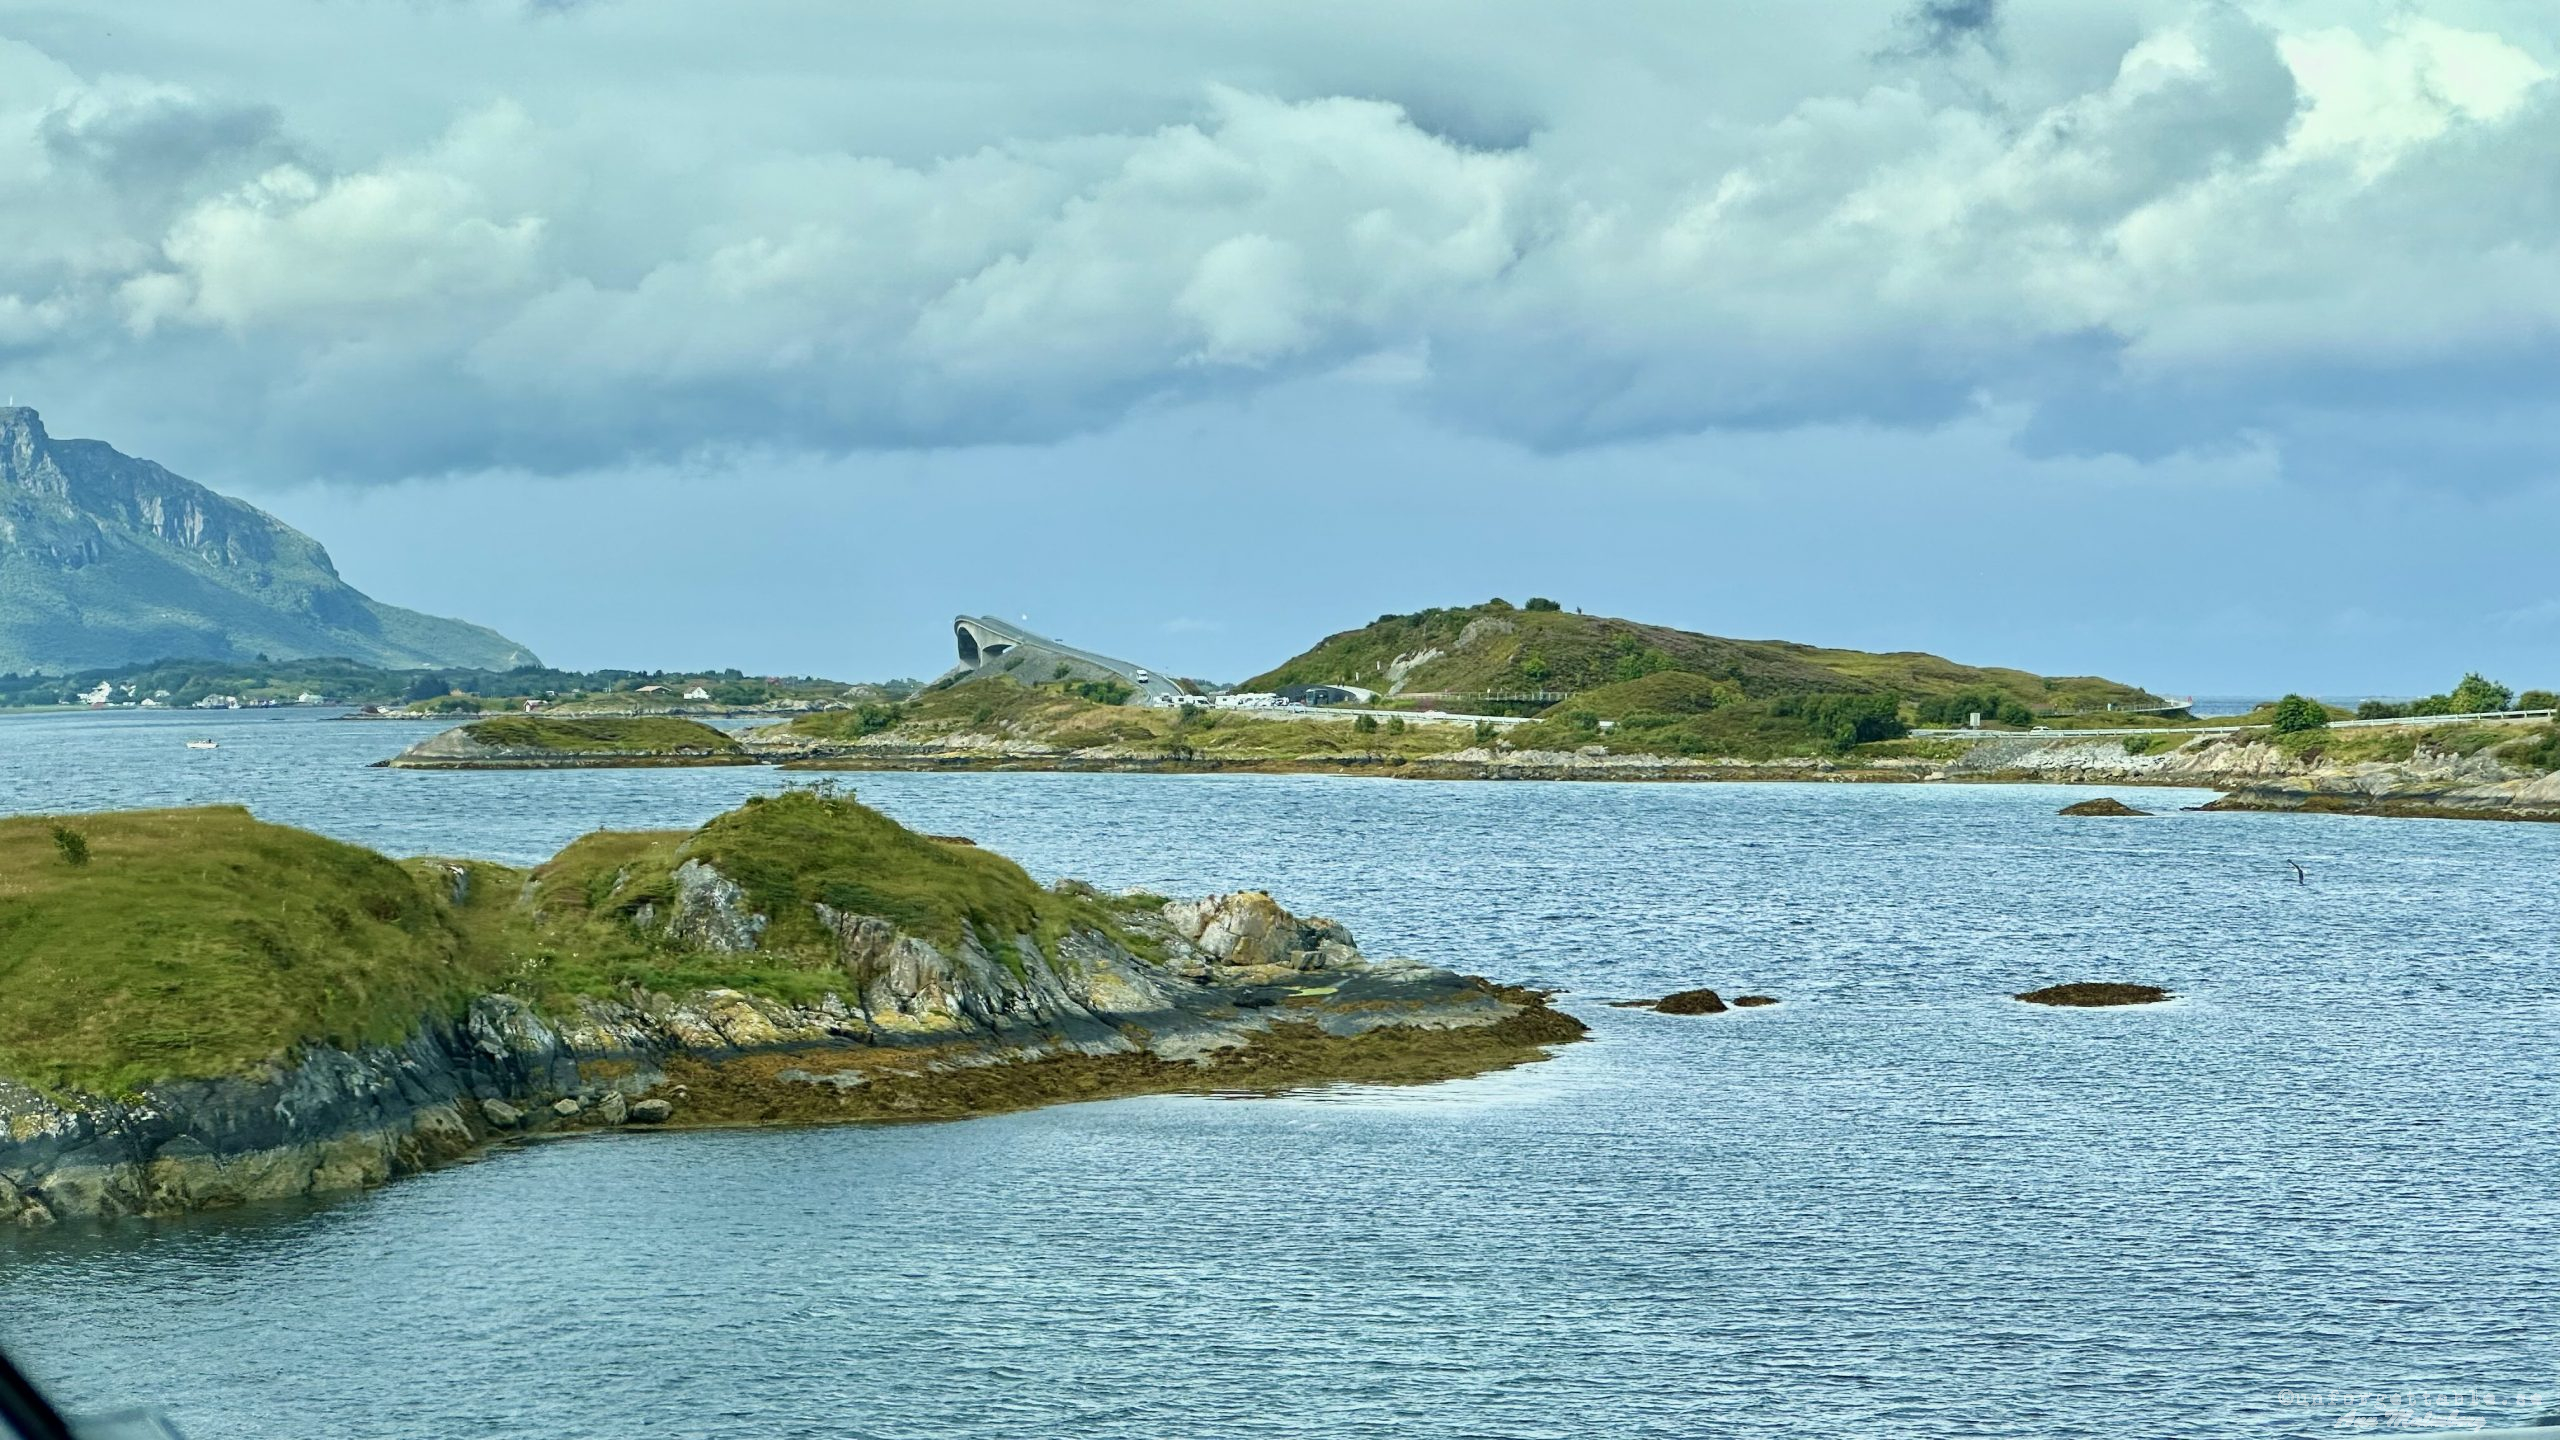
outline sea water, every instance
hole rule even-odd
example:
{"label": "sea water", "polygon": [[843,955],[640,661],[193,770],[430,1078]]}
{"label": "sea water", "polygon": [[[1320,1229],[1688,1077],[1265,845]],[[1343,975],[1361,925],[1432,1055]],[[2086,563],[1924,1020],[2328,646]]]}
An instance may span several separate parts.
{"label": "sea water", "polygon": [[[853,775],[860,797],[923,831],[967,835],[1047,876],[1187,894],[1250,886],[1351,924],[1366,948],[1559,989],[1593,1037],[1523,1069],[1417,1089],[1328,1088],[1279,1099],[1148,1098],[933,1125],[601,1135],[527,1145],[335,1202],[0,1237],[0,1343],[77,1408],[157,1403],[192,1437],[859,1437],[2314,1436],[2391,1414],[2519,1421],[2560,1406],[2560,826],[2181,813],[2201,792],[2125,792],[2156,819],[2061,819],[2053,811],[2089,791],[2003,786],[1399,782],[1306,776]],[[386,850],[534,862],[589,828],[690,825],[792,777],[761,769],[416,774],[365,768],[427,731],[303,712],[208,716],[117,713],[0,718],[0,812],[225,802]],[[2164,1006],[2076,1013],[2017,1004],[2010,993],[2074,978],[2160,983],[2180,997]],[[1781,997],[1772,1008],[1679,1019],[1604,1003],[1694,985]]]}

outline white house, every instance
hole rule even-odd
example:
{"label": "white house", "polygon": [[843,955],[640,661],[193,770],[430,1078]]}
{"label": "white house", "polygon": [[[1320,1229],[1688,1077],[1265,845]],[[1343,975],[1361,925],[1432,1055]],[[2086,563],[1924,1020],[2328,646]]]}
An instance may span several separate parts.
{"label": "white house", "polygon": [[684,692],[682,698],[687,701],[706,701],[712,698],[709,691],[702,686],[697,685]]}

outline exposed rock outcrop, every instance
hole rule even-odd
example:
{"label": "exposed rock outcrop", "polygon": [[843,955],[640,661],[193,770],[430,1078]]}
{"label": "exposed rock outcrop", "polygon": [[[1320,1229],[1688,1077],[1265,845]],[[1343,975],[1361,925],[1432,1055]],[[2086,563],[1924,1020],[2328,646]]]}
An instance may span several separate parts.
{"label": "exposed rock outcrop", "polygon": [[[764,1120],[912,1119],[1140,1091],[1272,1087],[1330,1079],[1436,1079],[1520,1062],[1583,1028],[1536,996],[1411,961],[1366,959],[1338,923],[1294,916],[1260,891],[1185,902],[1123,902],[1131,935],[1163,950],[1152,959],[1098,931],[1068,935],[1048,953],[1031,937],[967,936],[942,945],[877,916],[813,907],[836,942],[843,987],[801,1004],[719,988],[681,996],[639,991],[547,1009],[514,994],[483,994],[452,1018],[426,1018],[398,1045],[310,1047],[250,1073],[164,1082],[129,1096],[52,1093],[0,1078],[0,1222],[149,1214],[357,1189],[458,1158],[496,1137],[572,1129]],[[678,867],[672,903],[632,910],[626,923],[702,953],[748,954],[771,929],[736,883],[698,859]],[[1380,1031],[1402,1032],[1391,1046],[1360,1044]]]}
{"label": "exposed rock outcrop", "polygon": [[1699,988],[1674,992],[1655,999],[1619,1002],[1622,1008],[1645,1008],[1669,1015],[1698,1015],[1724,1013],[1729,1007],[1713,989]]}
{"label": "exposed rock outcrop", "polygon": [[2015,995],[2014,999],[2029,1003],[2059,1007],[2092,1008],[2159,1003],[2173,998],[2171,991],[2155,986],[2115,982],[2071,982],[2049,986]]}
{"label": "exposed rock outcrop", "polygon": [[2111,797],[2102,798],[2079,802],[2064,807],[2056,813],[2070,817],[2144,817],[2152,813],[2128,805]]}

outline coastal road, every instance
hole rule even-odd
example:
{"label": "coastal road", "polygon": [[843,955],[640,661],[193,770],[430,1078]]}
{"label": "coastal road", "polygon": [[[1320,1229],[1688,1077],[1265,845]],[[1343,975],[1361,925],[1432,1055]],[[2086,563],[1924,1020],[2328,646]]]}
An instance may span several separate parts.
{"label": "coastal road", "polygon": [[[2246,729],[2259,729],[2265,726],[2228,724],[2106,728],[2037,728],[2025,731],[1958,728],[1915,728],[1909,733],[1916,738],[1977,738],[1997,736],[2032,736],[2053,738],[2231,734]],[[2465,714],[2377,719],[2331,720],[2330,729],[2421,727],[2472,722],[2530,721],[2560,717],[2560,711],[2545,709],[2528,711],[2478,712]]]}

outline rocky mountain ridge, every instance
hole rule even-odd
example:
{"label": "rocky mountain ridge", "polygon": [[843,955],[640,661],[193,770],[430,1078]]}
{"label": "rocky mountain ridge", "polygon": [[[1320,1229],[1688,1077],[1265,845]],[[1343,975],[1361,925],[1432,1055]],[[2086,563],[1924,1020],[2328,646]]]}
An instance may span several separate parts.
{"label": "rocky mountain ridge", "polygon": [[97,441],[54,439],[30,407],[0,407],[0,671],[58,673],[172,657],[216,660],[327,655],[394,667],[451,665],[503,669],[536,662],[529,649],[486,628],[382,604],[345,583],[320,543],[260,510]]}

